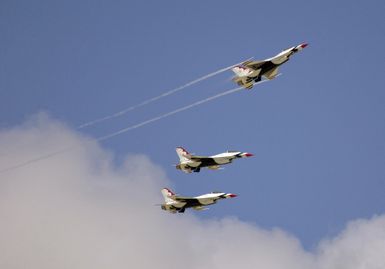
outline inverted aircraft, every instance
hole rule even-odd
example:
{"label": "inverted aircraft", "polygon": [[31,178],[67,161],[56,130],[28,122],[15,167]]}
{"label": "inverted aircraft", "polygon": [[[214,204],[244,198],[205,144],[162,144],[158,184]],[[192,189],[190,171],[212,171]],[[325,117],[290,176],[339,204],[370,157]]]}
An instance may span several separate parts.
{"label": "inverted aircraft", "polygon": [[233,79],[234,82],[246,89],[251,89],[255,83],[261,81],[263,77],[269,80],[273,79],[278,76],[278,67],[289,60],[291,56],[305,48],[309,44],[303,43],[298,45],[284,50],[275,56],[261,61],[246,61],[239,65],[235,66],[232,70],[236,75]]}
{"label": "inverted aircraft", "polygon": [[247,152],[233,151],[229,151],[215,155],[211,156],[199,156],[193,155],[181,147],[177,147],[176,150],[178,157],[179,155],[180,163],[176,165],[176,168],[186,173],[199,172],[202,167],[206,167],[210,169],[216,170],[220,168],[220,166],[231,163],[234,159],[241,158],[250,157],[254,155]]}
{"label": "inverted aircraft", "polygon": [[209,209],[205,206],[215,204],[218,200],[236,197],[237,195],[230,193],[214,192],[194,197],[185,197],[179,196],[174,193],[168,188],[165,188],[161,190],[165,203],[161,205],[161,208],[171,213],[184,213],[186,208],[192,208],[196,210],[204,210]]}

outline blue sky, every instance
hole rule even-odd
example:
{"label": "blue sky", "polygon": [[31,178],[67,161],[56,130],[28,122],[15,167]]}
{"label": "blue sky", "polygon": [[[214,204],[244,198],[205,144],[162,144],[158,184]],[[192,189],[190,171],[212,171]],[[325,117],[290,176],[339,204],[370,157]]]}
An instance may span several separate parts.
{"label": "blue sky", "polygon": [[[322,238],[336,235],[349,220],[368,217],[385,212],[385,113],[384,40],[383,1],[369,1],[364,4],[348,1],[237,1],[182,2],[176,1],[3,1],[0,5],[0,31],[2,38],[0,45],[0,128],[4,130],[20,124],[37,112],[44,111],[75,129],[80,124],[115,112],[157,95],[204,75],[252,56],[258,59],[271,57],[283,49],[304,42],[309,42],[309,46],[279,69],[283,75],[250,91],[244,91],[233,94],[105,141],[101,144],[116,154],[116,164],[129,153],[144,153],[164,169],[178,193],[192,195],[218,190],[240,194],[237,200],[217,205],[207,212],[198,212],[199,218],[208,219],[231,215],[266,228],[279,227],[297,236],[307,248],[311,248]],[[230,71],[113,120],[80,131],[96,138],[232,88]],[[255,154],[254,158],[238,161],[221,171],[203,171],[199,174],[185,175],[172,166],[178,161],[174,148],[181,145],[198,155],[213,154],[229,150],[249,151]]]}

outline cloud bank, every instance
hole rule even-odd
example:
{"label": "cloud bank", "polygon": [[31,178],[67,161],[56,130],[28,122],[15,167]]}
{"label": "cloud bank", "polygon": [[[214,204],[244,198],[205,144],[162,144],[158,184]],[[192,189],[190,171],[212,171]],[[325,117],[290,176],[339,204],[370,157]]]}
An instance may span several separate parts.
{"label": "cloud bank", "polygon": [[217,220],[201,220],[193,214],[175,215],[164,212],[153,204],[161,202],[160,188],[171,185],[162,169],[144,155],[129,155],[122,165],[115,166],[112,154],[87,138],[45,115],[39,115],[23,125],[0,132],[0,167],[4,168],[29,159],[52,152],[65,145],[80,145],[75,149],[0,175],[0,269],[42,269],[157,268],[212,269],[219,268],[310,269],[372,269],[385,268],[385,215],[351,221],[336,238],[322,240],[314,252],[305,251],[297,238],[280,229],[267,230],[231,217]]}

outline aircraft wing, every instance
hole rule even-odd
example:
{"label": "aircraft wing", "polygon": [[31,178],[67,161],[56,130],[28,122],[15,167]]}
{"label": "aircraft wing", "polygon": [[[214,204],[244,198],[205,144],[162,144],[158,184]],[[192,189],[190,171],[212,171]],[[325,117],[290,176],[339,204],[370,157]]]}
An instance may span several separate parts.
{"label": "aircraft wing", "polygon": [[273,79],[279,75],[278,72],[278,67],[275,68],[265,73],[264,74],[265,77],[270,80],[271,79]]}
{"label": "aircraft wing", "polygon": [[256,70],[257,69],[262,68],[260,67],[269,61],[264,60],[262,61],[247,61],[242,64],[245,66]]}

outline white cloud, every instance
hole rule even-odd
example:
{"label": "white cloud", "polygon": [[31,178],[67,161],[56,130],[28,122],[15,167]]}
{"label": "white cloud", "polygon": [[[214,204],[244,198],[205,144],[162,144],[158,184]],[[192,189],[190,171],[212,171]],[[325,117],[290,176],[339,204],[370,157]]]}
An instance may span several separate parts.
{"label": "white cloud", "polygon": [[368,268],[374,268],[378,269],[385,268],[385,215],[380,216],[376,216],[369,220],[365,219],[356,220],[349,223],[344,231],[338,236],[330,240],[325,240],[320,243],[318,256],[320,268],[324,269],[353,268],[361,269]]}
{"label": "white cloud", "polygon": [[346,229],[336,238],[322,241],[314,253],[306,252],[295,237],[280,229],[264,230],[253,224],[243,222],[233,217],[217,220],[201,220],[192,214],[174,215],[164,212],[154,205],[161,202],[160,188],[171,184],[161,168],[151,162],[148,157],[141,155],[129,155],[122,166],[116,167],[112,162],[113,154],[103,149],[97,144],[44,115],[39,115],[24,125],[0,132],[1,169],[52,151],[64,145],[78,145],[77,149],[7,172],[0,175],[0,268],[5,269],[54,269],[143,268],[262,268],[266,269],[285,268],[307,269],[312,268],[326,269],[385,268],[385,215],[378,216],[368,220],[357,220],[348,224]]}

